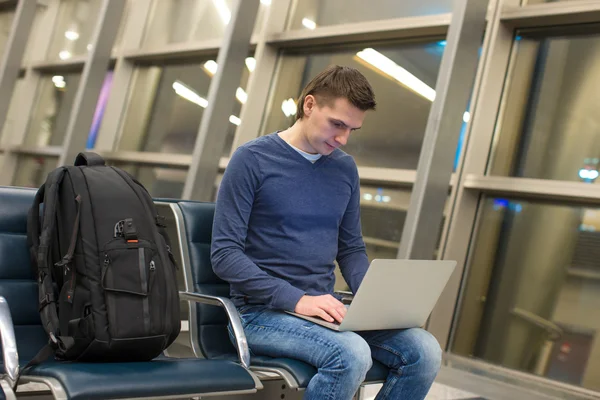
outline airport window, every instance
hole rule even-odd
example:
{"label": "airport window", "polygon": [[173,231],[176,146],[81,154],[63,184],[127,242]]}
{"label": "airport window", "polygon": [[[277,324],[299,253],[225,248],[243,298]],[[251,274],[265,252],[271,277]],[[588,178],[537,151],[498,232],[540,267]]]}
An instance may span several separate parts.
{"label": "airport window", "polygon": [[288,29],[314,29],[320,26],[325,26],[405,17],[424,16],[452,12],[452,0],[429,0],[425,1],[411,0],[405,0],[400,2],[396,0],[381,0],[374,2],[366,2],[362,0],[295,0]]}
{"label": "airport window", "polygon": [[391,47],[365,45],[331,52],[313,53],[308,54],[287,52],[283,55],[272,95],[268,114],[262,130],[263,134],[286,129],[295,122],[296,102],[302,89],[312,78],[331,64],[336,64],[354,67],[361,71],[371,83],[375,92],[377,103],[377,111],[368,113],[361,129],[352,133],[343,150],[352,155],[360,166],[412,169],[416,169],[430,108],[435,95],[435,84],[445,44],[444,40],[435,42],[402,44]]}
{"label": "airport window", "polygon": [[17,111],[18,109],[19,99],[22,94],[23,96],[23,79],[18,79],[15,84],[11,98],[9,108],[4,125],[0,131],[1,132],[0,137],[1,138],[5,135],[9,135],[14,130],[16,121],[20,115]]}
{"label": "airport window", "polygon": [[483,203],[477,235],[471,243],[472,253],[451,350],[457,354],[481,359],[495,364],[595,390],[600,390],[600,342],[596,337],[600,329],[600,319],[597,311],[600,307],[600,209],[550,204],[499,198],[486,198]]}
{"label": "airport window", "polygon": [[109,164],[124,170],[136,178],[149,192],[154,198],[181,198],[187,173],[187,169],[179,169],[145,166],[127,163],[109,162]]}
{"label": "airport window", "polygon": [[13,183],[13,186],[38,188],[45,182],[48,175],[51,172],[58,166],[58,160],[56,157],[36,156],[20,156],[19,158],[15,176]]}
{"label": "airport window", "polygon": [[7,11],[9,12],[3,11],[5,12],[0,12],[0,58],[3,54],[11,31],[12,26],[12,22],[14,17],[14,11]]}
{"label": "airport window", "polygon": [[544,37],[535,33],[520,32],[516,34],[514,66],[504,96],[504,106],[497,123],[497,138],[487,174],[495,175],[582,182],[595,182],[600,166],[600,149],[597,134],[600,118],[598,111],[600,96],[594,88],[600,86],[600,33]]}
{"label": "airport window", "polygon": [[[231,18],[231,11],[236,2],[232,0],[154,0],[148,26],[145,33],[143,47],[156,47],[176,43],[195,42],[205,40],[222,38]],[[258,33],[263,24],[270,2],[263,0],[260,5],[256,19],[254,33]]]}
{"label": "airport window", "polygon": [[[194,64],[155,66],[140,66],[136,70],[124,125],[119,143],[119,150],[171,153],[192,154],[203,113],[208,103],[207,96],[211,79],[218,66],[213,59]],[[227,132],[223,132],[227,137],[223,155],[229,155],[236,128],[241,122],[239,118],[242,105],[246,102],[247,96],[245,89],[250,71],[249,67],[244,69],[240,84],[235,95],[236,99],[232,108]],[[250,56],[245,63],[250,66],[253,60]]]}
{"label": "airport window", "polygon": [[41,78],[34,106],[25,140],[24,145],[30,147],[58,146],[62,145],[66,133],[68,122],[73,105],[79,82],[81,75],[80,73],[58,73],[54,75],[46,75]]}
{"label": "airport window", "polygon": [[92,35],[102,8],[102,0],[61,0],[57,23],[54,29],[53,38],[46,58],[52,60],[56,59],[67,60],[75,56],[81,56],[86,54],[91,48]]}

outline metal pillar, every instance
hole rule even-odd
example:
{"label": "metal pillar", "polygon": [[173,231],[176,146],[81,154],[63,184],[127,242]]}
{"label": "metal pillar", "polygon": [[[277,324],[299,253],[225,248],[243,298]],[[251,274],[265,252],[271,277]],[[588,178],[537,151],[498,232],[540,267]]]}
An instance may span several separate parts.
{"label": "metal pillar", "polygon": [[417,170],[417,174],[398,253],[398,258],[407,259],[432,259],[438,240],[454,159],[463,117],[475,78],[479,49],[482,43],[486,20],[488,0],[456,0],[447,37],[447,45],[443,55],[436,87],[436,97],[431,108]]}
{"label": "metal pillar", "polygon": [[92,122],[97,101],[108,67],[112,50],[118,31],[125,4],[123,0],[104,0],[101,13],[93,34],[92,47],[88,55],[78,87],[74,104],[70,116],[62,152],[58,165],[72,164],[78,152],[85,150],[88,135]]}
{"label": "metal pillar", "polygon": [[208,94],[208,105],[204,111],[195,145],[190,168],[186,180],[183,192],[183,199],[189,199],[209,201],[213,200],[214,187],[218,169],[219,161],[225,145],[226,133],[236,92],[248,52],[250,40],[259,5],[259,0],[237,0],[232,11],[231,19],[226,31],[222,46],[217,57],[218,69],[212,80]]}

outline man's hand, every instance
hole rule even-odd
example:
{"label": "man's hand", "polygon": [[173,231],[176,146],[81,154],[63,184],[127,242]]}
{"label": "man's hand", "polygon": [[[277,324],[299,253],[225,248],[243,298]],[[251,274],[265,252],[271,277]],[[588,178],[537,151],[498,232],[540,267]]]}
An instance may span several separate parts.
{"label": "man's hand", "polygon": [[337,322],[341,323],[346,313],[346,307],[339,301],[331,295],[312,296],[304,295],[297,303],[294,311],[299,314],[310,316],[317,316],[329,322],[334,322],[334,318]]}

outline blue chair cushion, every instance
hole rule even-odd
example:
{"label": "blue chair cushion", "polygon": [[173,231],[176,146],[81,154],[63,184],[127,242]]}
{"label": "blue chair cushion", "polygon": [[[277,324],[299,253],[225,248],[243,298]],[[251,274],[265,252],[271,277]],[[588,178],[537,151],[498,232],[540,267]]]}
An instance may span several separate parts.
{"label": "blue chair cushion", "polygon": [[368,371],[365,379],[365,383],[368,383],[380,381],[384,381],[387,379],[390,369],[385,366],[379,362],[373,359],[373,365],[369,371]]}
{"label": "blue chair cushion", "polygon": [[244,368],[234,362],[223,360],[161,358],[150,362],[112,363],[98,363],[54,362],[40,364],[26,371],[25,375],[54,378],[61,383],[69,399],[74,400],[84,399],[92,400],[126,398],[172,396],[251,390],[255,389],[255,381]]}

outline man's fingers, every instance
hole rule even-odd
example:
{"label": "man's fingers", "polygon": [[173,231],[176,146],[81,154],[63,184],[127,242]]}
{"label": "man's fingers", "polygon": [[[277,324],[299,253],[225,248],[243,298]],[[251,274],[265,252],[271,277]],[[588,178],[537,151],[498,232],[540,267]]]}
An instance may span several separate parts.
{"label": "man's fingers", "polygon": [[317,311],[317,315],[323,319],[329,322],[333,322],[334,320],[334,318],[330,315],[324,309],[318,308]]}

